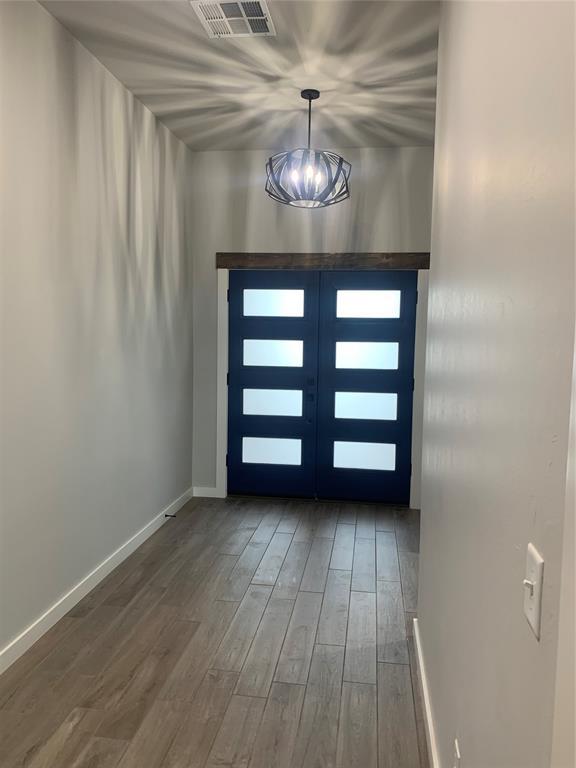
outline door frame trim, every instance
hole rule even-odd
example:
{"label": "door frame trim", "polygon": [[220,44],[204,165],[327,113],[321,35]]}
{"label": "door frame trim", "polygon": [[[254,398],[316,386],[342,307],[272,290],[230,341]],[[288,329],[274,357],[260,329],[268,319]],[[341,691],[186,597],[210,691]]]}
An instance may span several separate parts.
{"label": "door frame trim", "polygon": [[[200,497],[227,498],[227,471],[226,460],[228,445],[228,389],[227,384],[229,339],[228,338],[228,304],[229,270],[221,266],[217,271],[217,394],[216,447],[216,468],[215,487],[194,487],[193,494]],[[418,470],[421,459],[422,419],[422,402],[423,372],[420,368],[418,350],[419,346],[425,347],[426,329],[425,315],[427,306],[427,290],[428,284],[427,273],[419,276],[418,285],[419,297],[416,320],[415,383],[413,414],[413,429],[412,458],[413,468]],[[420,492],[420,477],[415,477],[414,470],[411,481],[410,506],[419,506]]]}
{"label": "door frame trim", "polygon": [[228,334],[228,302],[229,270],[220,268],[217,272],[217,345],[216,420],[216,469],[215,486],[194,486],[193,491],[194,497],[217,498],[227,498],[227,470],[226,461],[228,446],[228,388],[227,384],[229,339]]}
{"label": "door frame trim", "polygon": [[228,392],[227,379],[229,360],[229,307],[228,303],[229,271],[221,269],[217,271],[218,281],[217,365],[217,422],[216,489],[219,497],[223,498],[227,496],[227,467],[226,463],[228,447]]}

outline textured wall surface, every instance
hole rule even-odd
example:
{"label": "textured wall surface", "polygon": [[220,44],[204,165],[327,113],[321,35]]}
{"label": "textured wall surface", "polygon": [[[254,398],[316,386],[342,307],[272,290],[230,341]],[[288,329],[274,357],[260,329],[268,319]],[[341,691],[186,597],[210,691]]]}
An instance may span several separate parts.
{"label": "textured wall surface", "polygon": [[[561,556],[566,490],[567,445],[574,334],[574,5],[554,2],[445,3],[440,34],[437,128],[424,411],[422,538],[419,605],[418,612],[439,744],[442,768],[451,766],[453,739],[458,736],[465,768],[542,768],[550,762]],[[531,540],[546,559],[541,642],[533,636],[522,611],[526,546]]]}
{"label": "textured wall surface", "polygon": [[2,462],[0,562],[1,566],[0,649],[112,552],[191,486],[192,414],[192,267],[187,242],[187,185],[190,151],[177,140],[37,3],[0,3],[0,248],[2,256],[1,417]]}

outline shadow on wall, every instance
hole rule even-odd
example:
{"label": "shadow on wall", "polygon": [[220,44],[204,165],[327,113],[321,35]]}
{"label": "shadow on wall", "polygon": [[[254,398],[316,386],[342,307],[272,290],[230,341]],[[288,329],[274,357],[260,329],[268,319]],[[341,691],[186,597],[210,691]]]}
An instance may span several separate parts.
{"label": "shadow on wall", "polygon": [[[68,149],[67,164],[59,163],[52,167],[51,234],[55,241],[54,280],[67,286],[66,300],[59,304],[63,332],[74,337],[69,349],[83,349],[87,360],[98,354],[99,344],[93,328],[105,322],[110,338],[115,338],[125,354],[136,354],[145,347],[154,348],[159,355],[157,362],[160,367],[182,352],[177,340],[190,323],[191,261],[188,257],[187,178],[188,149],[162,126],[123,88],[110,89],[110,75],[93,63],[76,44],[57,47],[57,78],[66,83],[62,95],[68,102],[65,110],[53,110],[48,119],[55,123],[48,136],[57,145],[65,138]],[[58,201],[68,200],[71,206],[63,210]]]}
{"label": "shadow on wall", "polygon": [[195,242],[197,247],[205,243],[215,250],[252,251],[392,251],[429,250],[433,149],[428,147],[410,147],[382,149],[332,148],[352,163],[350,199],[324,209],[308,210],[280,204],[268,198],[264,190],[266,179],[265,166],[269,153],[265,151],[195,153],[192,176],[194,190]]}
{"label": "shadow on wall", "polygon": [[3,109],[0,124],[0,217],[2,308],[1,433],[3,451],[0,558],[5,585],[18,584],[18,590],[0,592],[0,648],[20,633],[100,563],[189,489],[192,448],[192,277],[188,180],[191,153],[143,106],[37,2],[0,3],[0,89]]}

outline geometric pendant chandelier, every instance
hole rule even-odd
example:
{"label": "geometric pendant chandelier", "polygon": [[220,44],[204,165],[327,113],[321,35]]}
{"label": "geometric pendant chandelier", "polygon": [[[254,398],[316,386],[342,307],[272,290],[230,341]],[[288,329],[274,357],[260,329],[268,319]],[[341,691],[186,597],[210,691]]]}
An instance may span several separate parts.
{"label": "geometric pendant chandelier", "polygon": [[349,180],[351,164],[335,153],[323,150],[312,149],[310,145],[311,127],[311,111],[312,101],[318,99],[321,93],[315,89],[306,89],[301,92],[301,97],[308,101],[308,146],[276,154],[269,158],[266,165],[267,178],[265,190],[271,198],[281,203],[303,208],[320,208],[335,204],[350,197]]}

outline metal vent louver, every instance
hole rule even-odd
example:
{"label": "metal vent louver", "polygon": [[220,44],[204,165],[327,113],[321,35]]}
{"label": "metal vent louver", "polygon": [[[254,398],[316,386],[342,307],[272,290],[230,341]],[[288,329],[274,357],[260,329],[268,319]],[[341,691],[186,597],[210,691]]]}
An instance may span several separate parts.
{"label": "metal vent louver", "polygon": [[190,0],[190,3],[210,38],[237,37],[276,36],[276,34],[269,10],[265,0],[251,0],[247,2],[233,2],[228,0],[224,2],[207,2],[203,0]]}

